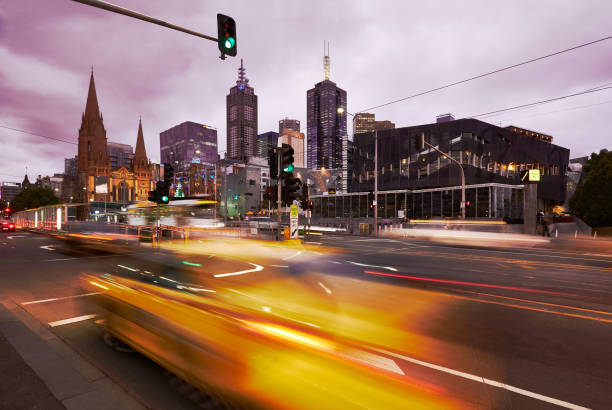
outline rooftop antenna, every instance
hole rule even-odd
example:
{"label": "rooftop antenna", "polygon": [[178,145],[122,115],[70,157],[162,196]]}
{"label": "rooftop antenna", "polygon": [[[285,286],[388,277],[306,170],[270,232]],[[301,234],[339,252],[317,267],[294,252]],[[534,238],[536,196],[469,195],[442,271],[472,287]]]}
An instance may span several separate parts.
{"label": "rooftop antenna", "polygon": [[330,74],[330,67],[329,46],[329,42],[327,42],[327,46],[325,41],[324,39],[324,60],[323,58],[324,66],[324,78],[325,80],[329,80]]}

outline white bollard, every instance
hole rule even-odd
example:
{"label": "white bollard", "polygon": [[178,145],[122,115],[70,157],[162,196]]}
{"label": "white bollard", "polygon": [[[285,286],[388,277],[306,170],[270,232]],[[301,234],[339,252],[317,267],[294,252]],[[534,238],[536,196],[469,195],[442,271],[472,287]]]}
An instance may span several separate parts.
{"label": "white bollard", "polygon": [[558,238],[558,229],[556,229],[555,232],[555,238]]}
{"label": "white bollard", "polygon": [[576,239],[577,237],[577,229],[575,232],[574,238]]}
{"label": "white bollard", "polygon": [[597,230],[594,234],[594,239],[597,239]]}

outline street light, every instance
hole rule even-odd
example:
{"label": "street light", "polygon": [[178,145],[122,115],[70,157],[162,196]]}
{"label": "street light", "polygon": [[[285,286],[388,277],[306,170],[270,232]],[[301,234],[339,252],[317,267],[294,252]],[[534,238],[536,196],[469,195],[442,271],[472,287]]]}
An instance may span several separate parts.
{"label": "street light", "polygon": [[[378,138],[377,134],[378,130],[375,129],[375,138],[374,143],[375,147],[374,160],[374,202],[374,232],[377,237],[378,234],[378,206],[377,202],[378,192]],[[342,107],[337,107],[337,113],[342,114],[346,113],[354,117],[356,115],[347,111]]]}

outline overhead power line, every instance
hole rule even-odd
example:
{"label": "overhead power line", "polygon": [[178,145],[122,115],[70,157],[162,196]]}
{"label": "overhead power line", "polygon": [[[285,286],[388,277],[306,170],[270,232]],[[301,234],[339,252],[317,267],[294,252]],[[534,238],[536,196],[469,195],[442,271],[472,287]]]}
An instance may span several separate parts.
{"label": "overhead power line", "polygon": [[0,128],[3,128],[23,133],[48,139],[56,141],[63,142],[68,144],[79,145],[75,142],[69,141],[44,135],[35,133],[28,131],[15,128],[3,125],[0,125]]}
{"label": "overhead power line", "polygon": [[512,107],[501,109],[467,117],[465,118],[473,118],[496,114],[512,110],[538,105],[544,104],[548,103],[581,95],[603,91],[608,89],[612,89],[612,85],[607,87],[590,89],[575,93],[559,97],[548,99],[526,104],[524,104]]}
{"label": "overhead power line", "polygon": [[435,88],[398,99],[382,104],[358,111],[357,113],[365,112],[400,102],[437,91],[448,88],[468,82],[495,74],[538,61],[588,46],[611,39],[612,36],[608,36],[603,38],[555,52],[539,57],[528,60],[478,75],[459,81],[440,86]]}

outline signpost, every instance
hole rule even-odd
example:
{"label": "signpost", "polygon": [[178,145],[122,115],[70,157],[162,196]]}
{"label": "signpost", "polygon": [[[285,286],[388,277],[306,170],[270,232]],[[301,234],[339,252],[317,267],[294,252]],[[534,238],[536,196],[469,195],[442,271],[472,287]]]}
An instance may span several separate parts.
{"label": "signpost", "polygon": [[298,238],[298,232],[299,228],[298,219],[298,207],[296,204],[292,204],[290,208],[290,239],[294,239]]}

